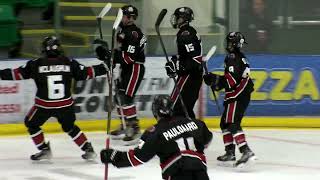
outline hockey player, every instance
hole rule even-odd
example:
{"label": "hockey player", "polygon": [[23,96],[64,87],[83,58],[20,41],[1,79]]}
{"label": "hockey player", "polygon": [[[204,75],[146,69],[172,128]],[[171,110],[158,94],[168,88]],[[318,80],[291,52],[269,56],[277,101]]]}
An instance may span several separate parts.
{"label": "hockey player", "polygon": [[169,77],[174,77],[178,74],[177,84],[172,93],[171,97],[174,103],[174,115],[178,115],[185,116],[180,100],[178,100],[179,92],[179,88],[181,91],[181,96],[186,107],[188,114],[191,118],[195,118],[195,114],[193,110],[195,104],[198,98],[200,89],[201,88],[203,71],[202,64],[202,49],[201,40],[197,32],[189,23],[194,19],[194,15],[192,10],[188,7],[181,7],[177,8],[171,17],[171,23],[174,28],[180,28],[176,36],[177,37],[176,42],[178,51],[178,55],[172,57],[171,61],[167,62],[165,68]]}
{"label": "hockey player", "polygon": [[226,46],[227,54],[224,61],[225,65],[224,75],[222,76],[211,73],[204,75],[204,80],[207,85],[212,87],[212,89],[217,90],[225,89],[224,108],[220,123],[220,127],[222,131],[223,139],[226,153],[223,155],[218,157],[217,160],[223,162],[234,161],[236,160],[235,153],[235,147],[234,140],[243,156],[239,160],[235,162],[234,166],[240,168],[244,166],[248,161],[256,159],[254,154],[249,147],[246,140],[245,135],[242,129],[241,124],[242,119],[250,101],[250,97],[253,90],[254,85],[250,77],[250,69],[249,64],[244,54],[240,50],[244,43],[246,43],[243,35],[239,32],[230,32],[226,38],[227,48]]}
{"label": "hockey player", "polygon": [[[119,116],[121,116],[121,107],[123,113],[126,125],[126,130],[122,123],[117,130],[111,132],[112,137],[115,139],[122,139],[126,145],[130,145],[137,142],[141,134],[140,133],[139,122],[137,118],[137,111],[134,102],[135,95],[137,91],[144,76],[145,70],[144,64],[145,58],[144,50],[146,43],[146,38],[140,29],[135,25],[135,21],[138,16],[138,12],[137,8],[131,5],[126,5],[121,8],[123,12],[123,18],[120,24],[120,30],[117,34],[118,47],[115,51],[114,56],[114,64],[120,64],[120,70],[121,68],[120,77],[116,84],[117,92],[117,96],[116,100],[118,111]],[[96,52],[100,60],[104,60],[106,51],[101,48],[97,48]]]}
{"label": "hockey player", "polygon": [[156,155],[160,158],[160,166],[162,170],[162,178],[169,180],[209,180],[207,173],[206,158],[204,154],[204,150],[209,144],[212,138],[212,134],[208,129],[204,122],[193,119],[188,119],[184,117],[176,117],[172,116],[172,101],[168,95],[160,95],[156,96],[152,104],[152,110],[153,114],[157,120],[157,124],[145,131],[141,137],[139,146],[126,152],[120,151],[113,149],[103,149],[100,153],[101,161],[104,163],[111,163],[118,168],[136,166],[148,161]]}
{"label": "hockey player", "polygon": [[71,91],[72,79],[79,80],[84,80],[93,78],[97,76],[106,74],[107,70],[107,66],[103,64],[87,67],[79,63],[75,60],[64,56],[59,40],[55,36],[51,36],[45,38],[42,44],[42,50],[43,56],[37,59],[28,61],[26,65],[13,69],[6,69],[0,70],[0,79],[5,80],[16,80],[33,79],[37,88],[34,105],[30,110],[26,116],[24,122],[33,141],[40,152],[30,156],[31,160],[35,160],[50,159],[52,155],[49,143],[45,141],[44,134],[41,127],[50,117],[56,117],[62,128],[84,152],[82,158],[86,160],[91,160],[95,158],[96,154],[90,142],[88,141],[86,136],[75,123],[76,118],[74,108],[73,106],[74,102],[71,95]]}

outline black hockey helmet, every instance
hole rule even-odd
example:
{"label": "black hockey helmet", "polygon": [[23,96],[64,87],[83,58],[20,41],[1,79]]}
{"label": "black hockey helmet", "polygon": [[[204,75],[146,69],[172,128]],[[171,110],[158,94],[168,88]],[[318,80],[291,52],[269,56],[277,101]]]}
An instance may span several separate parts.
{"label": "black hockey helmet", "polygon": [[247,44],[247,41],[246,43],[244,35],[239,32],[230,32],[226,37],[226,48],[228,52],[236,50],[234,49],[239,49],[243,47],[243,44]]}
{"label": "black hockey helmet", "polygon": [[62,54],[63,52],[61,48],[61,45],[59,39],[55,36],[47,36],[49,37],[45,37],[42,43],[42,52],[46,54],[47,56],[52,57],[58,56]]}
{"label": "black hockey helmet", "polygon": [[[176,9],[172,15],[170,21],[174,29],[175,28],[179,27],[182,24],[186,22],[189,23],[193,20],[194,20],[194,14],[192,9],[188,7],[180,7]],[[181,20],[178,19],[181,18]]]}
{"label": "black hockey helmet", "polygon": [[157,95],[154,99],[152,105],[152,110],[153,114],[156,119],[158,118],[171,117],[173,113],[172,109],[172,105],[173,103],[169,95]]}
{"label": "black hockey helmet", "polygon": [[121,8],[123,12],[123,15],[125,15],[129,17],[131,16],[136,20],[138,16],[138,9],[135,7],[131,5],[126,5]]}

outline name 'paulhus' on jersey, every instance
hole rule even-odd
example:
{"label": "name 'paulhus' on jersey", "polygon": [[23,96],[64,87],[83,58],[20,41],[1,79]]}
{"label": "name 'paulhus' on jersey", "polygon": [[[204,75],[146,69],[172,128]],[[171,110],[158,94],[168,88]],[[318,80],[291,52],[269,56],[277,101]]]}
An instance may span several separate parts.
{"label": "name 'paulhus' on jersey", "polygon": [[56,72],[70,72],[70,66],[68,65],[51,65],[47,66],[39,66],[39,73],[43,73]]}
{"label": "name 'paulhus' on jersey", "polygon": [[165,138],[167,141],[171,139],[176,137],[177,136],[186,132],[188,132],[193,131],[198,129],[198,126],[193,122],[189,122],[189,123],[178,125],[162,133]]}

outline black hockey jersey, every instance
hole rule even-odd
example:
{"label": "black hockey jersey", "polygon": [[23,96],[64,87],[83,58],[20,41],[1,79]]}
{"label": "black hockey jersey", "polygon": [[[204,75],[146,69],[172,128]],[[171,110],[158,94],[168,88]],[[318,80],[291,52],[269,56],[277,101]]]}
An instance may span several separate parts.
{"label": "black hockey jersey", "polygon": [[134,24],[133,25],[125,26],[121,26],[120,30],[117,34],[117,39],[118,45],[120,50],[116,51],[115,52],[115,63],[119,63],[125,65],[129,65],[135,63],[142,64],[145,62],[145,58],[144,49],[146,45],[146,41],[147,41],[146,37],[138,27]]}
{"label": "black hockey jersey", "polygon": [[206,158],[204,154],[204,150],[209,144],[212,138],[212,134],[208,129],[205,123],[199,120],[190,120],[183,117],[175,118],[170,120],[166,119],[162,119],[154,126],[150,128],[143,133],[139,147],[136,148],[127,152],[117,152],[117,157],[114,158],[112,164],[118,167],[136,166],[145,163],[156,155],[160,158],[160,166],[162,170],[162,175],[165,180],[169,176],[174,175],[177,171],[182,169],[187,171],[190,170],[206,170]]}
{"label": "black hockey jersey", "polygon": [[202,63],[202,44],[201,39],[197,32],[193,27],[188,25],[183,25],[180,29],[177,34],[177,38],[176,43],[177,43],[178,53],[179,59],[181,66],[185,68],[185,73],[193,75],[198,75],[202,76],[203,72]]}
{"label": "black hockey jersey", "polygon": [[35,100],[35,106],[50,109],[65,107],[73,105],[73,100],[71,96],[71,91],[72,79],[79,80],[84,80],[93,78],[93,77],[106,74],[107,70],[103,64],[87,67],[79,63],[78,61],[71,59],[62,56],[57,58],[40,58],[33,60],[28,61],[25,65],[18,68],[12,69],[6,69],[0,70],[0,78],[3,80],[16,80],[33,79],[37,88]]}
{"label": "black hockey jersey", "polygon": [[249,75],[250,73],[250,67],[248,62],[244,54],[238,51],[230,53],[225,57],[224,63],[225,63],[224,77],[225,99],[224,98],[225,103],[233,102],[243,95],[251,94],[250,93],[254,91],[253,87],[254,85],[252,80]]}

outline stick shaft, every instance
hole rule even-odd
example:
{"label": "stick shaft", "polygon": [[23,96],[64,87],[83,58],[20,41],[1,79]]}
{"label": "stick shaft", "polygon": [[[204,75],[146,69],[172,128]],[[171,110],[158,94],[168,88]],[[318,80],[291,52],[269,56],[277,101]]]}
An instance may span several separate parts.
{"label": "stick shaft", "polygon": [[[160,13],[157,19],[155,26],[156,31],[160,41],[161,46],[166,58],[167,62],[171,61],[169,60],[167,52],[163,42],[162,37],[160,33],[159,27],[164,17],[167,12],[166,8],[165,10],[164,8]],[[178,93],[178,97],[180,101],[181,105],[186,117],[189,119],[190,119],[190,117],[181,95],[181,90],[179,86],[178,85],[177,81],[173,76],[172,80],[173,78],[175,85],[174,89],[177,89]]]}

